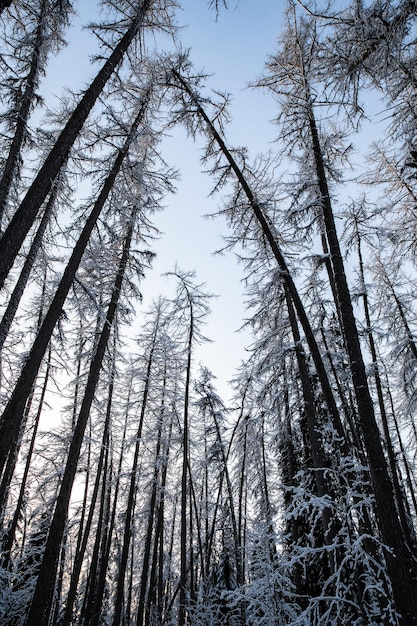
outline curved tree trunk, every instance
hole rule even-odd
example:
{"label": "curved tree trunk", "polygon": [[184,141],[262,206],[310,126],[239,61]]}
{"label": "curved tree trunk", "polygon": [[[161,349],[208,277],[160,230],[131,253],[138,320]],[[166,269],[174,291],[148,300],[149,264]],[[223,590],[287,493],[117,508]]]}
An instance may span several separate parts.
{"label": "curved tree trunk", "polygon": [[348,448],[343,427],[323,360],[309,320],[297,289],[274,233],[274,229],[265,215],[261,206],[257,201],[244,175],[224,141],[216,129],[200,103],[198,96],[194,94],[187,82],[177,71],[173,69],[173,75],[178,81],[181,88],[185,90],[196,107],[198,113],[206,123],[210,136],[215,140],[244,192],[280,269],[280,275],[285,282],[292,300],[314,362],[326,402],[332,418],[334,426],[341,440],[341,445],[346,451]]}

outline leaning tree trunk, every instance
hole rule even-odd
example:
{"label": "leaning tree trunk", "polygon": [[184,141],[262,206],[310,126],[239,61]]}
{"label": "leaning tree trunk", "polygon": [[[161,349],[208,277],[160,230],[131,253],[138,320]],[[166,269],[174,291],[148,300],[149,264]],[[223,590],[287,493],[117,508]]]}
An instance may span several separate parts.
{"label": "leaning tree trunk", "polygon": [[[314,469],[314,478],[319,498],[326,500],[326,495],[333,503],[335,500],[335,495],[327,479],[328,472],[326,470],[329,464],[326,458],[322,442],[322,438],[317,421],[315,406],[314,395],[305,355],[292,302],[286,287],[284,287],[289,318],[295,347],[295,351],[299,372],[302,391],[304,413],[307,425],[308,438],[310,446],[312,461]],[[326,545],[331,546],[334,540],[337,530],[331,507],[324,506],[321,512],[324,540]]]}
{"label": "leaning tree trunk", "polygon": [[55,204],[58,191],[59,179],[59,175],[52,189],[44,212],[28,253],[25,257],[24,263],[17,280],[0,323],[0,352],[1,352],[17,311],[21,299],[29,279],[30,274],[33,267],[42,244],[43,238]]}
{"label": "leaning tree trunk", "polygon": [[[65,612],[63,618],[63,626],[71,624],[72,619],[73,605],[75,600],[78,583],[84,557],[92,525],[97,500],[101,483],[103,483],[107,472],[103,472],[103,468],[106,454],[108,449],[111,409],[114,385],[115,364],[113,356],[113,361],[111,377],[109,387],[105,422],[103,430],[102,439],[95,481],[93,491],[89,505],[89,510],[85,526],[85,528],[80,528],[80,535],[75,554],[73,569],[72,569],[69,589],[65,605]],[[86,512],[83,511],[83,517]]]}
{"label": "leaning tree trunk", "polygon": [[365,280],[365,274],[360,233],[356,224],[356,232],[359,266],[359,274],[362,286],[362,299],[365,315],[366,329],[372,361],[373,374],[376,388],[379,407],[380,416],[384,433],[385,443],[398,511],[404,534],[410,549],[416,549],[416,539],[414,530],[411,525],[409,513],[406,509],[405,495],[400,485],[399,470],[390,432],[381,379],[378,363],[376,344],[372,330],[371,317],[367,290]]}
{"label": "leaning tree trunk", "polygon": [[382,540],[391,550],[386,550],[385,555],[397,610],[401,613],[405,624],[417,623],[417,597],[414,591],[417,581],[416,567],[403,534],[397,512],[395,499],[376,420],[373,403],[370,393],[352,304],[334,219],[327,182],[326,173],[314,112],[311,105],[308,112],[308,120],[319,189],[324,222],[333,269],[334,278],[346,346],[358,410],[359,429],[363,437],[367,454],[372,485],[375,496],[375,509]]}
{"label": "leaning tree trunk", "polygon": [[[358,408],[359,427],[363,436],[369,462],[371,479],[376,501],[377,520],[382,540],[389,547],[385,555],[397,610],[402,614],[405,624],[417,624],[417,597],[413,590],[417,581],[416,568],[405,541],[397,514],[392,486],[388,473],[368,384],[358,333],[335,225],[319,138],[314,117],[309,109],[309,124],[318,182],[322,204],[323,218],[332,262],[335,285]],[[186,92],[195,106],[198,114],[206,123],[209,135],[216,142],[243,190],[268,242],[281,271],[281,276],[286,284],[304,332],[333,422],[342,442],[345,442],[344,431],[320,352],[313,332],[296,287],[268,220],[233,156],[201,105],[199,97],[194,93],[184,78],[174,68],[171,75],[178,81],[178,87]]]}
{"label": "leaning tree trunk", "polygon": [[39,210],[51,188],[52,184],[61,168],[77,138],[89,114],[108,81],[123,58],[130,45],[142,26],[145,15],[152,4],[152,0],[142,0],[130,25],[110,56],[85,92],[82,98],[69,119],[9,224],[0,242],[2,253],[0,260],[0,289],[2,288],[21,246],[37,215]]}
{"label": "leaning tree trunk", "polygon": [[[7,501],[8,493],[19,455],[24,433],[28,418],[30,414],[35,393],[35,378],[30,389],[24,407],[22,406],[22,419],[19,429],[16,429],[13,435],[13,440],[11,444],[7,455],[7,459],[1,469],[4,470],[1,476],[0,489],[0,519],[3,519]],[[37,324],[37,333],[39,331],[44,313],[46,287],[46,270],[45,270],[41,295],[41,298]],[[37,419],[40,419],[40,413],[42,410],[42,402],[38,407],[38,415]]]}
{"label": "leaning tree trunk", "polygon": [[342,448],[346,451],[348,450],[343,427],[324,363],[313,331],[293,278],[280,248],[272,226],[255,196],[243,173],[226,144],[203,108],[198,97],[192,90],[185,79],[174,69],[171,74],[178,80],[180,88],[184,89],[196,107],[198,115],[204,120],[211,138],[216,142],[234,174],[243,191],[269,245],[280,270],[280,276],[285,282],[294,305],[316,368],[317,373],[333,423],[334,427],[340,438]]}
{"label": "leaning tree trunk", "polygon": [[7,531],[5,540],[2,547],[3,557],[3,565],[7,570],[11,555],[11,551],[15,540],[16,533],[21,515],[21,510],[26,493],[26,487],[36,439],[40,418],[42,411],[48,383],[51,365],[51,349],[50,347],[48,358],[46,371],[35,419],[30,445],[25,458],[25,468],[20,483],[19,494],[11,524]]}
{"label": "leaning tree trunk", "polygon": [[408,492],[409,492],[413,505],[414,511],[414,515],[417,515],[417,500],[415,488],[415,481],[406,450],[403,443],[401,431],[398,418],[396,414],[393,397],[389,386],[388,377],[385,371],[385,379],[392,417],[394,424],[399,445],[402,460],[406,474]]}
{"label": "leaning tree trunk", "polygon": [[59,493],[56,501],[54,514],[50,528],[44,554],[26,624],[48,625],[60,548],[65,528],[73,483],[75,478],[81,448],[88,419],[95,394],[110,333],[116,312],[130,250],[134,222],[133,215],[123,246],[123,250],[108,310],[98,343],[90,367],[83,399],[80,409],[77,422],[73,433]]}
{"label": "leaning tree trunk", "polygon": [[[169,452],[170,450],[173,425],[173,415],[171,415],[167,436],[164,444],[164,448],[162,456],[162,462],[159,501],[157,508],[157,518],[155,526],[153,554],[150,576],[149,589],[145,610],[144,626],[150,626],[151,623],[163,624],[163,607],[166,600],[164,589],[164,576],[165,572],[164,559],[164,524],[165,498],[168,469]],[[142,626],[138,612],[137,626]]]}
{"label": "leaning tree trunk", "polygon": [[24,408],[54,329],[59,318],[66,298],[74,279],[92,231],[109,196],[127,153],[131,143],[135,138],[137,129],[144,117],[150,92],[149,88],[127,138],[123,146],[119,151],[112,168],[104,183],[97,199],[75,246],[56,292],[33,344],[30,354],[26,361],[11,397],[3,412],[0,422],[0,473],[6,463],[7,457],[20,430],[24,413]]}
{"label": "leaning tree trunk", "polygon": [[[242,546],[240,542],[240,538],[235,506],[235,499],[233,491],[232,481],[227,463],[227,457],[219,423],[216,411],[211,398],[208,395],[207,399],[210,411],[210,416],[213,420],[217,439],[218,449],[220,453],[223,468],[220,483],[221,487],[223,476],[225,479],[228,499],[229,501],[229,510],[231,522],[234,545],[236,568],[236,582],[238,587],[242,586],[244,582],[243,574],[242,553]],[[242,618],[244,612],[242,604],[241,606]]]}
{"label": "leaning tree trunk", "polygon": [[[19,166],[20,157],[25,138],[29,116],[35,99],[35,92],[41,67],[42,51],[42,47],[45,42],[44,34],[45,22],[47,15],[47,11],[46,0],[42,0],[35,37],[29,70],[23,88],[23,92],[19,103],[20,105],[16,117],[16,124],[13,136],[0,180],[0,230],[11,188]],[[3,2],[0,6],[0,11],[6,6],[10,6],[11,0],[8,2]]]}

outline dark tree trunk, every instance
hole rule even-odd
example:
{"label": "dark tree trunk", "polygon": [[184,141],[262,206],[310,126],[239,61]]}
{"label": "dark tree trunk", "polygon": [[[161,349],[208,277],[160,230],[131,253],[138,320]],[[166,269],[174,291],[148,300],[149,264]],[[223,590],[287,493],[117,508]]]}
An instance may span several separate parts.
{"label": "dark tree trunk", "polygon": [[131,527],[134,510],[135,499],[135,495],[137,487],[137,472],[141,438],[142,434],[143,424],[146,411],[151,380],[151,375],[153,364],[154,354],[159,328],[159,316],[155,326],[147,363],[144,388],[141,403],[141,409],[136,436],[136,441],[129,488],[128,499],[126,508],[122,550],[117,577],[117,589],[113,620],[113,626],[119,626],[121,621],[124,596],[124,585],[132,530]]}
{"label": "dark tree trunk", "polygon": [[[23,409],[22,421],[18,429],[14,430],[13,441],[4,464],[1,468],[0,473],[4,469],[1,479],[0,488],[0,518],[2,518],[5,512],[9,488],[17,462],[23,438],[24,432],[31,410],[35,392],[35,379],[34,379]],[[46,271],[45,269],[42,289],[40,309],[38,314],[37,329],[38,333],[41,325],[44,312],[46,288]],[[41,402],[38,408],[38,420],[42,409],[42,405],[44,394],[42,394]]]}
{"label": "dark tree trunk", "polygon": [[414,531],[410,523],[409,510],[407,513],[404,495],[400,484],[399,471],[396,459],[389,427],[388,420],[378,362],[376,346],[372,329],[368,298],[368,294],[366,288],[364,268],[361,243],[361,238],[356,224],[357,245],[358,249],[359,269],[359,274],[362,285],[362,298],[365,316],[366,329],[372,361],[373,372],[379,407],[380,416],[382,424],[390,470],[399,517],[403,530],[404,536],[406,539],[410,550],[416,550],[416,539]]}
{"label": "dark tree trunk", "polygon": [[53,187],[42,218],[28,253],[26,257],[18,279],[15,285],[0,323],[0,353],[2,349],[13,321],[23,294],[29,279],[30,274],[42,244],[43,238],[55,204],[58,189],[59,177]]}
{"label": "dark tree trunk", "polygon": [[163,425],[165,409],[165,396],[166,372],[164,372],[164,378],[162,388],[162,394],[155,455],[154,471],[147,523],[147,528],[143,555],[139,594],[137,621],[137,626],[142,626],[147,622],[144,618],[145,614],[145,606],[149,607],[149,603],[146,605],[146,593],[149,587],[151,555],[152,549],[152,540],[154,533],[154,523],[157,507],[157,505],[159,466]]}
{"label": "dark tree trunk", "polygon": [[[100,486],[104,484],[106,473],[102,471],[105,464],[105,458],[108,451],[111,408],[114,385],[114,363],[109,389],[106,414],[106,418],[103,430],[102,439],[96,477],[94,484],[93,493],[91,497],[85,528],[80,529],[80,540],[77,546],[66,603],[65,611],[62,622],[63,626],[68,626],[71,622],[73,609],[79,578],[92,525]],[[83,510],[83,516],[86,514]]]}
{"label": "dark tree trunk", "polygon": [[[16,124],[15,131],[5,163],[0,182],[0,233],[2,229],[1,226],[8,199],[14,178],[17,172],[21,153],[27,128],[28,119],[34,102],[35,92],[38,80],[42,56],[41,51],[42,46],[45,42],[44,35],[44,24],[47,12],[46,1],[43,0],[40,10],[30,66],[20,102],[20,107],[16,117]],[[6,2],[3,0],[0,4],[0,11],[11,5],[11,0]]]}
{"label": "dark tree trunk", "polygon": [[83,399],[70,445],[66,464],[60,488],[40,570],[29,614],[26,622],[28,626],[35,623],[44,626],[48,625],[60,548],[67,518],[70,498],[86,426],[94,398],[111,329],[115,316],[126,267],[129,256],[133,227],[133,217],[127,233],[110,303],[108,308],[106,317],[90,368]]}
{"label": "dark tree trunk", "polygon": [[27,481],[35,443],[40,418],[42,410],[48,382],[51,363],[51,349],[49,353],[44,382],[37,411],[30,444],[29,449],[26,455],[25,463],[25,467],[20,485],[19,494],[11,524],[7,531],[5,540],[2,547],[3,557],[3,566],[7,569],[10,559],[11,552],[15,538],[18,525],[21,514],[21,510],[25,495]]}
{"label": "dark tree trunk", "polygon": [[201,105],[198,96],[193,92],[184,78],[174,70],[173,75],[178,80],[180,87],[185,90],[196,107],[198,113],[206,123],[210,136],[215,140],[244,192],[280,269],[280,276],[285,282],[292,300],[314,362],[326,402],[336,431],[341,440],[341,445],[344,450],[348,450],[343,427],[324,363],[310,323],[297,289],[274,233],[274,229],[265,215],[245,177],[225,143]]}
{"label": "dark tree trunk", "polygon": [[112,170],[106,179],[92,210],[74,248],[54,297],[33,344],[30,354],[26,361],[11,397],[3,412],[0,422],[0,471],[4,468],[8,455],[21,428],[25,405],[56,324],[61,314],[63,305],[74,279],[92,231],[111,191],[124,159],[127,155],[130,144],[136,136],[136,131],[144,116],[149,95],[149,91],[133,124],[129,135],[114,162]]}
{"label": "dark tree trunk", "polygon": [[[227,458],[224,447],[220,427],[215,408],[209,395],[207,401],[210,408],[210,416],[213,420],[215,427],[216,436],[222,462],[222,471],[220,484],[225,477],[226,486],[229,503],[229,510],[232,528],[234,546],[236,569],[236,581],[239,588],[243,584],[244,580],[243,574],[242,553],[242,545],[240,542],[240,535],[238,525],[238,521],[236,517],[232,482],[227,463]],[[243,605],[242,610],[243,613]]]}
{"label": "dark tree trunk", "polygon": [[404,624],[417,624],[417,597],[414,591],[417,581],[416,568],[403,534],[397,513],[392,484],[389,476],[368,384],[359,338],[336,229],[316,122],[311,107],[308,113],[313,151],[322,203],[323,216],[332,264],[338,301],[357,404],[359,426],[365,444],[374,494],[377,518],[382,540],[394,552],[388,551],[385,554],[397,610],[401,613]]}
{"label": "dark tree trunk", "polygon": [[187,591],[187,533],[188,519],[187,510],[188,480],[189,431],[189,396],[191,376],[191,366],[192,348],[194,332],[194,325],[193,304],[192,299],[188,297],[190,312],[190,322],[187,346],[187,359],[184,403],[182,444],[182,464],[181,487],[180,538],[180,566],[179,599],[178,626],[184,626],[186,619]]}
{"label": "dark tree trunk", "polygon": [[110,495],[110,490],[108,484],[108,461],[109,457],[108,434],[107,430],[105,443],[103,474],[101,482],[101,494],[97,525],[95,533],[95,537],[88,576],[88,583],[85,594],[83,608],[81,614],[81,621],[92,626],[98,624],[100,620],[101,610],[101,601],[100,584],[102,571],[101,564],[106,551],[110,503],[109,499]]}
{"label": "dark tree trunk", "polygon": [[408,491],[409,491],[412,502],[413,502],[414,514],[417,515],[417,499],[415,489],[412,472],[406,451],[402,440],[402,436],[396,413],[393,399],[391,391],[389,387],[388,378],[386,376],[386,381],[387,391],[390,403],[391,412],[394,423],[401,454],[401,456],[406,474]]}
{"label": "dark tree trunk", "polygon": [[[121,451],[119,459],[113,496],[113,500],[109,514],[109,521],[104,544],[101,558],[97,594],[97,599],[103,595],[104,588],[104,584],[102,584],[103,575],[102,573],[107,571],[109,560],[116,517],[119,510],[119,498],[120,478],[122,474],[123,455],[124,455],[127,426],[127,413],[122,438],[121,447]],[[130,388],[127,401],[127,408],[130,404]]]}
{"label": "dark tree trunk", "polygon": [[[329,465],[324,452],[319,429],[320,424],[317,422],[314,399],[314,395],[305,355],[292,302],[286,287],[285,286],[286,301],[299,371],[304,405],[304,410],[314,472],[314,477],[319,497],[323,497],[327,495],[331,501],[334,501],[335,496],[326,479],[326,469]],[[326,545],[331,545],[334,539],[337,528],[333,518],[331,507],[324,507],[321,514],[322,518],[324,538]]]}
{"label": "dark tree trunk", "polygon": [[135,17],[126,32],[85,93],[64,128],[34,180],[26,195],[9,224],[0,242],[2,253],[0,260],[0,288],[2,288],[21,246],[39,211],[52,185],[80,132],[89,114],[109,79],[121,61],[131,43],[141,28],[145,15],[153,0],[142,0]]}

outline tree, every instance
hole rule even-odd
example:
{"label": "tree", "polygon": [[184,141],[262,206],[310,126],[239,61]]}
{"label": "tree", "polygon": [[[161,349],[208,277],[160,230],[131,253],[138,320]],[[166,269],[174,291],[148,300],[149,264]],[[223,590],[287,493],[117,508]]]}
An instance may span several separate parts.
{"label": "tree", "polygon": [[192,591],[188,582],[188,571],[192,569],[192,565],[188,551],[188,526],[191,530],[191,523],[187,512],[189,500],[190,485],[189,430],[189,411],[193,349],[196,341],[204,339],[199,329],[204,316],[208,314],[207,295],[203,293],[201,287],[193,284],[194,274],[182,272],[176,270],[171,274],[178,279],[178,288],[175,303],[175,314],[181,319],[188,313],[189,321],[183,332],[185,336],[185,352],[186,356],[182,432],[182,459],[181,482],[181,498],[180,513],[181,517],[180,544],[180,570],[178,626],[183,626],[187,618],[187,593]]}
{"label": "tree", "polygon": [[43,557],[29,613],[27,619],[28,623],[35,620],[42,624],[48,624],[52,603],[52,598],[60,548],[63,537],[72,488],[76,472],[79,455],[89,414],[94,397],[110,332],[116,312],[120,293],[128,260],[133,231],[134,215],[128,229],[123,244],[123,250],[115,281],[113,293],[107,312],[105,320],[91,365],[82,403],[71,441],[66,464],[50,527]]}
{"label": "tree", "polygon": [[[13,19],[9,16],[10,26],[8,42],[13,48],[9,54],[17,66],[15,70],[16,74],[22,76],[21,80],[10,80],[8,99],[14,104],[12,110],[4,114],[8,126],[12,128],[13,135],[9,142],[8,150],[0,180],[0,225],[3,221],[8,199],[13,183],[17,183],[20,165],[22,149],[29,139],[28,123],[29,117],[38,100],[36,92],[41,76],[45,71],[49,54],[57,52],[63,44],[63,33],[68,24],[72,9],[70,1],[59,2],[46,0],[40,0],[35,3],[21,3],[17,10],[17,16]],[[18,29],[24,30],[21,34]]]}
{"label": "tree", "polygon": [[326,157],[322,147],[310,83],[314,78],[311,60],[314,56],[314,29],[307,20],[301,20],[298,26],[294,9],[293,23],[288,34],[293,40],[287,38],[287,49],[282,56],[276,56],[270,63],[270,75],[268,86],[278,94],[286,92],[286,82],[293,86],[295,82],[292,78],[288,81],[283,71],[286,63],[290,63],[297,78],[298,93],[287,91],[298,100],[300,122],[305,133],[305,143],[314,167],[319,197],[319,208],[324,225],[330,255],[337,300],[337,307],[340,312],[343,334],[349,360],[358,411],[357,418],[359,428],[365,444],[376,505],[376,512],[382,540],[394,549],[394,559],[389,552],[386,557],[395,599],[399,612],[407,619],[411,620],[417,613],[417,609],[412,598],[411,589],[405,590],[408,584],[413,585],[415,567],[409,551],[410,547],[403,539],[403,535],[397,513],[395,499],[379,434],[372,398],[369,390],[364,361],[361,347],[342,255],[337,232],[326,170]]}
{"label": "tree", "polygon": [[[6,624],[105,624],[237,626],[417,623],[415,548],[416,479],[412,464],[416,451],[417,345],[415,338],[415,169],[415,5],[407,0],[347,4],[346,8],[289,3],[277,51],[268,58],[264,75],[256,82],[276,104],[278,142],[252,162],[245,147],[229,147],[226,128],[232,111],[229,96],[203,90],[206,75],[195,74],[186,54],[178,53],[174,16],[177,0],[104,0],[102,18],[90,24],[101,69],[82,95],[65,94],[57,112],[48,111],[33,145],[31,128],[49,52],[59,48],[71,7],[67,0],[22,0],[0,8],[4,49],[0,59],[0,91],[3,95],[2,133],[5,213],[4,256],[0,263],[5,309],[0,325],[3,415],[0,421],[0,507],[2,511],[1,618]],[[216,368],[196,367],[210,298],[191,270],[168,272],[176,294],[159,298],[146,313],[141,306],[142,277],[154,260],[149,241],[160,234],[151,221],[177,174],[165,164],[163,135],[181,123],[191,138],[203,141],[201,163],[222,206],[217,212],[229,227],[224,250],[236,252],[242,271],[250,343],[234,381],[234,398],[226,406],[215,389]],[[392,109],[392,123],[383,125],[389,141],[376,143],[371,156],[357,163],[350,145],[362,139],[366,113],[376,133],[375,117],[366,99],[377,90]],[[209,2],[219,19],[226,2]],[[250,119],[256,129],[261,110]]]}
{"label": "tree", "polygon": [[124,145],[115,158],[113,167],[106,179],[98,196],[76,244],[48,311],[43,321],[31,350],[31,354],[24,366],[11,398],[3,412],[0,424],[0,466],[3,468],[10,450],[12,449],[19,431],[25,403],[38,371],[41,362],[66,298],[74,279],[78,267],[92,231],[107,200],[115,182],[118,173],[128,152],[130,145],[135,138],[138,126],[143,120],[147,106],[151,88],[148,87],[143,101],[140,106]]}
{"label": "tree", "polygon": [[152,7],[152,0],[143,0],[134,13],[128,28],[101,69],[92,82],[73,112],[48,156],[36,176],[31,186],[9,224],[1,240],[3,253],[0,263],[0,287],[2,287],[17,254],[26,236],[60,169],[65,161],[89,114],[111,76],[121,62],[125,53],[134,39],[140,31],[146,14]]}

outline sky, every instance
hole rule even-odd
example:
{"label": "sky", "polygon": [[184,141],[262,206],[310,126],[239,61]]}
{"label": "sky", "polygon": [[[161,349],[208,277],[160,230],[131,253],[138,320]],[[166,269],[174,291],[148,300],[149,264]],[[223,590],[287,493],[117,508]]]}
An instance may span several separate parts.
{"label": "sky", "polygon": [[[242,294],[242,269],[231,252],[221,256],[212,254],[224,246],[223,236],[228,235],[225,223],[221,219],[207,220],[203,216],[214,212],[221,207],[221,196],[208,198],[211,188],[210,177],[200,172],[201,145],[193,144],[182,129],[178,129],[162,143],[162,153],[168,164],[179,168],[181,179],[177,186],[177,193],[166,198],[164,211],[155,216],[154,222],[163,235],[153,246],[157,256],[154,266],[140,286],[144,301],[138,307],[138,313],[148,310],[152,302],[160,293],[171,295],[176,286],[161,275],[177,266],[184,271],[196,270],[196,283],[205,283],[207,291],[218,296],[210,302],[212,311],[204,332],[213,342],[199,349],[197,360],[202,360],[217,377],[219,390],[227,396],[228,392],[225,382],[233,377],[235,369],[245,357],[245,348],[250,341],[249,334],[237,331],[250,313],[245,310]],[[229,145],[248,146],[250,157],[269,150],[275,133],[271,120],[274,116],[274,103],[260,90],[249,89],[247,85],[261,74],[267,56],[274,52],[282,21],[283,7],[281,0],[231,0],[218,16],[208,8],[207,0],[182,0],[182,9],[178,14],[178,23],[182,25],[181,39],[183,48],[190,49],[190,59],[197,69],[212,75],[208,82],[215,89],[232,93],[231,122],[227,132]],[[79,26],[97,18],[97,3],[92,0],[74,3],[79,16],[67,37],[68,47],[49,65],[48,80],[43,89],[49,98],[54,94],[59,97],[64,85],[81,91],[98,68],[87,63],[94,41],[89,31],[81,30]]]}

